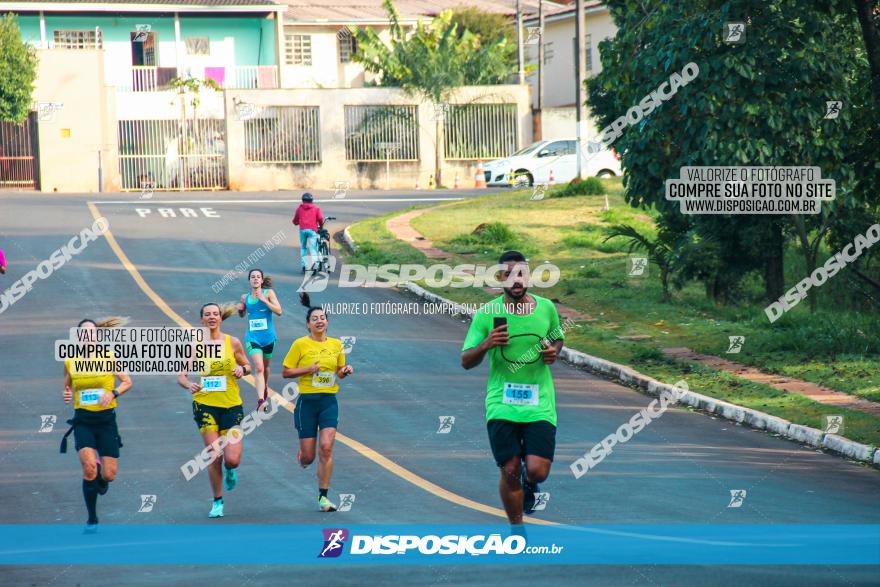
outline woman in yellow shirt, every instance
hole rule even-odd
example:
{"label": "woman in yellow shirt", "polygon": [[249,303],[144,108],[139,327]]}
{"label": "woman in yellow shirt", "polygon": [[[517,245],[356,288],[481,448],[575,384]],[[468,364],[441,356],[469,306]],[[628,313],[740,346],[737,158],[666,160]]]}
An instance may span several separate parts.
{"label": "woman in yellow shirt", "polygon": [[[122,445],[116,421],[117,398],[127,392],[133,385],[127,372],[99,371],[87,371],[77,368],[80,359],[90,359],[89,355],[65,360],[63,399],[67,405],[73,398],[75,410],[74,418],[67,421],[72,426],[62,440],[61,453],[66,452],[68,434],[73,433],[83,472],[82,490],[88,514],[86,532],[91,533],[97,530],[98,519],[96,513],[97,497],[106,493],[117,472],[119,449]],[[89,319],[82,320],[77,327],[88,331],[98,328],[119,326],[125,323],[125,319],[109,318],[97,322]]]}
{"label": "woman in yellow shirt", "polygon": [[[202,324],[209,329],[209,337],[202,344],[212,343],[221,347],[220,357],[205,358],[206,369],[200,371],[200,379],[197,383],[188,379],[188,370],[179,374],[178,383],[191,392],[193,399],[192,407],[194,419],[203,438],[204,445],[210,448],[213,459],[207,467],[214,498],[209,518],[224,517],[224,506],[222,492],[223,487],[230,491],[237,485],[237,474],[235,469],[239,466],[242,449],[240,429],[236,429],[243,419],[242,401],[237,380],[249,372],[248,361],[241,343],[237,338],[220,332],[221,322],[236,312],[234,304],[222,307],[216,303],[209,303],[202,306],[200,313]],[[221,455],[219,452],[219,438],[228,435]],[[225,464],[225,476],[222,470]]]}
{"label": "woman in yellow shirt", "polygon": [[[294,421],[300,440],[300,448],[297,458],[301,467],[305,468],[315,460],[317,443],[319,449],[320,459],[317,473],[319,488],[318,502],[320,511],[336,511],[336,507],[327,497],[333,466],[333,448],[338,422],[338,406],[336,395],[339,389],[338,381],[353,373],[352,365],[346,365],[341,340],[326,336],[328,321],[323,308],[310,306],[308,294],[301,294],[303,305],[309,306],[305,320],[310,335],[295,340],[283,361],[283,378],[299,378],[298,388],[299,392],[294,413]],[[316,439],[320,434],[320,442]]]}

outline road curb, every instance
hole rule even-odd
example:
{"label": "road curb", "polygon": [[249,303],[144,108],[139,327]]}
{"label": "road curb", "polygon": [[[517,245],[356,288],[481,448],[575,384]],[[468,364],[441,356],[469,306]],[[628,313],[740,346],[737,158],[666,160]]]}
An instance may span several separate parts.
{"label": "road curb", "polygon": [[[813,447],[827,450],[841,456],[880,468],[880,451],[875,447],[856,442],[835,434],[826,434],[821,430],[793,423],[779,417],[690,391],[680,396],[679,402],[699,410],[757,429],[773,433],[790,440]],[[559,355],[561,359],[575,366],[640,389],[653,396],[659,396],[663,391],[672,392],[674,386],[660,382],[629,367],[590,355],[564,346]],[[406,282],[399,285],[400,288],[431,302],[448,304],[456,309],[458,314],[471,317],[476,311],[428,291],[415,284]]]}
{"label": "road curb", "polygon": [[350,252],[354,253],[358,249],[349,231],[350,226],[346,226],[342,232],[342,239],[343,243],[347,246]]}

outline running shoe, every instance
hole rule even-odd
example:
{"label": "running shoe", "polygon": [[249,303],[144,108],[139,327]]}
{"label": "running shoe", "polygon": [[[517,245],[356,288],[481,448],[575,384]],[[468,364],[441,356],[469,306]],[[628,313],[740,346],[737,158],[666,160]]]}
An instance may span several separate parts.
{"label": "running shoe", "polygon": [[102,477],[102,473],[101,464],[99,460],[97,463],[97,478],[98,486],[97,491],[100,496],[106,494],[109,488],[109,482]]}
{"label": "running shoe", "polygon": [[337,506],[331,502],[327,497],[320,496],[318,502],[320,511],[328,512],[337,511]]}
{"label": "running shoe", "polygon": [[93,534],[97,533],[98,529],[98,521],[96,520],[93,522],[87,522],[84,529],[84,534]]}
{"label": "running shoe", "polygon": [[301,468],[306,469],[310,465],[306,464],[307,465],[302,464],[301,459],[301,449],[297,454],[297,462]]}
{"label": "running shoe", "polygon": [[523,510],[525,514],[533,514],[536,500],[535,494],[539,491],[538,483],[532,484],[528,483],[526,475],[526,468],[524,463],[522,469],[523,504]]}
{"label": "running shoe", "polygon": [[214,501],[210,512],[208,518],[218,518],[224,516],[224,504],[222,500]]}
{"label": "running shoe", "polygon": [[263,405],[266,400],[263,398],[258,398],[257,403],[257,410],[259,411]]}
{"label": "running shoe", "polygon": [[234,489],[237,483],[237,474],[235,469],[228,469],[228,467],[225,471],[224,482],[224,486],[226,490],[230,491]]}

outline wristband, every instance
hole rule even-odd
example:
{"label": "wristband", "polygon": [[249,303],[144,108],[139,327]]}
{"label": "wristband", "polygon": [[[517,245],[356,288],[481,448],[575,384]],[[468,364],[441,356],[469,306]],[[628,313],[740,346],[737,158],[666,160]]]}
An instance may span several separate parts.
{"label": "wristband", "polygon": [[118,398],[120,394],[119,394],[118,390],[114,389],[112,392],[114,399]]}

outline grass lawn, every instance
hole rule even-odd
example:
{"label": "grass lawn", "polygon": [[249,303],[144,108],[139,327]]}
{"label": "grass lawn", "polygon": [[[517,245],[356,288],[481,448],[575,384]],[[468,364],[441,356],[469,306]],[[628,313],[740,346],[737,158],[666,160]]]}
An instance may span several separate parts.
{"label": "grass lawn", "polygon": [[[651,265],[646,277],[629,277],[627,267],[628,249],[624,238],[604,242],[606,226],[627,223],[648,234],[654,232],[652,215],[625,204],[619,179],[606,180],[611,210],[604,210],[605,196],[550,197],[537,201],[530,200],[531,190],[501,192],[432,210],[414,219],[412,225],[440,248],[455,253],[453,263],[496,263],[499,252],[509,248],[523,251],[534,264],[546,261],[559,266],[562,277],[556,286],[535,291],[589,315],[567,334],[567,346],[616,362],[630,365],[655,379],[672,382],[686,375],[690,389],[821,429],[823,415],[844,414],[847,437],[880,446],[880,418],[813,402],[803,396],[781,392],[713,369],[666,359],[660,348],[687,347],[699,352],[725,357],[775,373],[804,379],[875,401],[880,401],[880,316],[824,310],[811,315],[805,302],[771,325],[763,312],[758,279],[745,282],[741,304],[718,308],[706,296],[700,283],[689,283],[668,302],[663,301],[657,266]],[[365,263],[419,263],[426,259],[419,251],[393,238],[385,227],[387,216],[356,223],[351,232],[360,249],[351,262]],[[476,288],[434,288],[436,293],[463,303],[489,300],[492,295]],[[802,264],[794,250],[786,260],[786,283],[792,285],[803,275]],[[833,308],[833,288],[819,289],[819,308]],[[745,336],[741,353],[727,355],[729,336]],[[507,226],[474,235],[472,230],[482,223],[497,223]]]}

